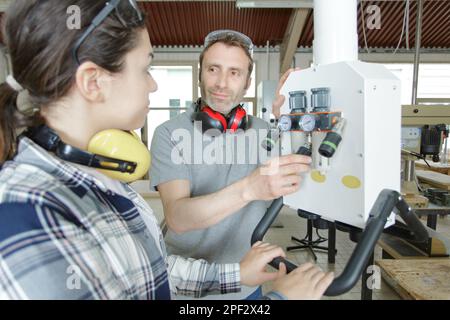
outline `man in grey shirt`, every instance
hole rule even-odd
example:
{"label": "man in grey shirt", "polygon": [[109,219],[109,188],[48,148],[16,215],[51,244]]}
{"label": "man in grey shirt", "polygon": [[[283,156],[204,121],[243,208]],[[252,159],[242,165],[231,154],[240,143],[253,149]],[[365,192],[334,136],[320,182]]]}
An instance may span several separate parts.
{"label": "man in grey shirt", "polygon": [[[299,174],[309,170],[310,158],[297,155],[274,157],[266,162],[267,152],[261,148],[261,139],[267,135],[268,124],[262,120],[251,116],[243,117],[239,105],[250,85],[253,65],[251,40],[243,34],[227,29],[210,33],[205,40],[205,46],[200,58],[200,85],[202,97],[185,113],[160,125],[155,131],[151,145],[152,161],[150,175],[151,187],[160,192],[166,221],[169,228],[165,239],[169,253],[187,257],[200,258],[219,263],[239,261],[249,249],[251,234],[264,213],[271,200],[298,191],[301,179]],[[216,297],[222,299],[259,298],[260,288],[243,287],[240,293]],[[284,99],[279,97],[274,104],[274,114],[278,113]],[[281,78],[279,88],[283,84],[290,71]],[[214,295],[207,298],[214,299]]]}

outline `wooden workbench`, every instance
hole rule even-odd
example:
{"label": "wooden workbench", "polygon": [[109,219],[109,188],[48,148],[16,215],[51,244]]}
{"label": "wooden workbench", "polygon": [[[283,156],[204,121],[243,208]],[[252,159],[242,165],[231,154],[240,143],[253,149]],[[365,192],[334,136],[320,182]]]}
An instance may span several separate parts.
{"label": "wooden workbench", "polygon": [[450,300],[450,259],[446,258],[437,258],[433,259],[386,259],[376,260],[375,262],[381,269],[382,276],[398,293],[403,299],[426,300]]}
{"label": "wooden workbench", "polygon": [[416,170],[416,174],[419,181],[424,182],[434,187],[450,191],[450,176],[448,175],[432,171]]}
{"label": "wooden workbench", "polygon": [[427,161],[430,167],[422,160],[417,160],[416,162],[415,160],[415,165],[416,169],[421,170],[428,171],[432,171],[440,173],[447,175],[450,175],[450,165],[448,164],[441,164],[440,162],[436,163],[431,161]]}

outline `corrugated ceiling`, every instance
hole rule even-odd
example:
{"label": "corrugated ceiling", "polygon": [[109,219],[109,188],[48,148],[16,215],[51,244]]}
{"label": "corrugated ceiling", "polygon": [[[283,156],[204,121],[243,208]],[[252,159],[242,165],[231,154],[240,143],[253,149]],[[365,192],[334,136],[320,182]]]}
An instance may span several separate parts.
{"label": "corrugated ceiling", "polygon": [[[265,45],[268,39],[271,45],[281,44],[291,14],[293,9],[238,9],[233,1],[203,1],[161,2],[143,2],[139,4],[147,14],[147,24],[153,45],[202,45],[204,36],[212,30],[226,28],[238,30],[250,36],[256,45]],[[398,44],[402,28],[403,17],[406,1],[362,1],[364,11],[370,4],[379,6],[381,14],[381,29],[366,29],[367,42],[369,47],[393,48]],[[450,48],[450,0],[426,0],[424,4],[422,31],[422,48]],[[312,46],[313,32],[313,16],[311,9],[299,42],[299,46],[308,47]],[[411,0],[409,16],[409,46],[414,48],[415,42],[416,14],[416,1]],[[360,8],[358,8],[358,30],[360,47],[365,47],[364,42]],[[405,33],[400,48],[406,48]]]}

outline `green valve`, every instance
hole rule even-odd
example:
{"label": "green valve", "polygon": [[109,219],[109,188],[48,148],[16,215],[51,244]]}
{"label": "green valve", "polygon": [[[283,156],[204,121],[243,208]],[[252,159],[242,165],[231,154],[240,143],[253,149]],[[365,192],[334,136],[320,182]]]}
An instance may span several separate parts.
{"label": "green valve", "polygon": [[333,143],[329,141],[323,141],[322,144],[328,145],[334,149],[335,151],[337,148],[337,146]]}
{"label": "green valve", "polygon": [[342,135],[343,129],[345,125],[345,119],[341,118],[333,127],[331,132],[328,132],[321,144],[318,151],[320,155],[321,155],[327,158],[331,158],[334,154],[337,149],[337,148],[342,140]]}

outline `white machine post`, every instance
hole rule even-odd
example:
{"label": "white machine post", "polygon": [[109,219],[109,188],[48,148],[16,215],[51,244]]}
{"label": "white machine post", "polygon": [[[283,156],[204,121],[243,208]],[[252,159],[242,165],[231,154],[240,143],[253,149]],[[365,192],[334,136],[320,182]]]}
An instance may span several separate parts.
{"label": "white machine post", "polygon": [[328,64],[343,61],[353,61],[358,60],[358,46],[357,23],[357,0],[314,0],[314,22],[313,61],[315,65]]}

